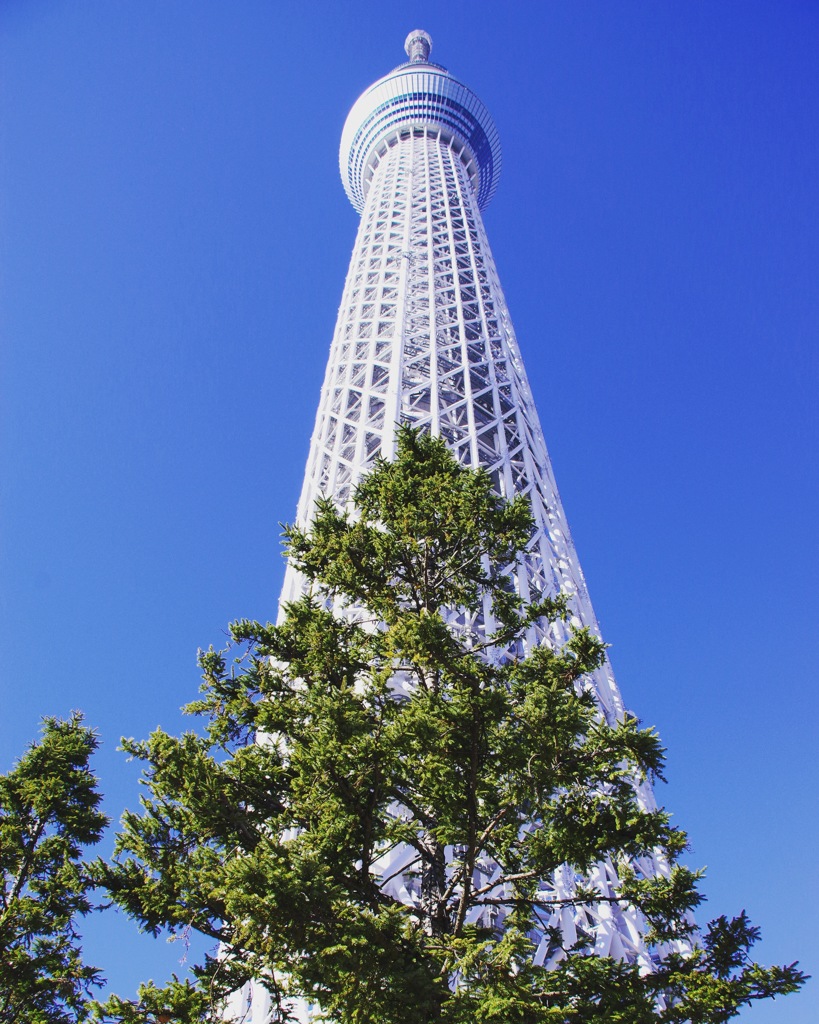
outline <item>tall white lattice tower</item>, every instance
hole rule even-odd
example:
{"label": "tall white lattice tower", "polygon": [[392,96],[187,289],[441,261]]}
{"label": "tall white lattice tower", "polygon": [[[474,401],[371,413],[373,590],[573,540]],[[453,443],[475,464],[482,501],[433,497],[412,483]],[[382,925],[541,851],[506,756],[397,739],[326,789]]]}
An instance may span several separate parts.
{"label": "tall white lattice tower", "polygon": [[[499,138],[492,118],[477,96],[442,67],[429,61],[431,39],[424,31],[409,34],[405,46],[410,59],[370,87],[353,106],[343,130],[340,152],[341,177],[350,200],[362,216],[337,320],[296,519],[303,525],[309,520],[317,498],[330,495],[343,504],[377,455],[392,457],[398,423],[413,423],[444,437],[463,465],[487,469],[501,495],[528,494],[537,528],[517,583],[524,598],[567,593],[578,621],[599,631],[556,487],[548,454],[481,216],[497,187],[501,161]],[[594,684],[601,710],[611,719],[623,710],[610,669],[598,671]],[[299,595],[302,581],[289,569],[282,596],[284,602]]]}
{"label": "tall white lattice tower", "polygon": [[[577,624],[599,631],[555,483],[551,465],[481,215],[497,188],[501,162],[499,139],[493,120],[478,97],[444,68],[429,61],[432,40],[426,32],[414,30],[405,41],[409,60],[368,88],[351,109],[341,137],[340,168],[346,192],[361,217],[328,362],[297,515],[299,525],[307,525],[318,497],[329,496],[344,504],[377,455],[392,456],[398,423],[412,423],[443,437],[463,465],[487,469],[501,495],[527,494],[537,526],[516,582],[524,599],[567,593]],[[594,908],[557,907],[549,924],[559,926],[570,944],[581,930],[594,935],[595,953],[649,963],[638,916],[603,902]],[[410,863],[415,853],[409,849],[394,851],[383,865],[386,891],[409,904],[420,898],[417,878],[402,869],[402,856]],[[612,722],[624,709],[610,668],[599,669],[590,681],[602,714]],[[571,897],[578,878],[566,867],[541,883],[544,899]],[[600,863],[590,879],[604,896],[613,896],[618,877],[609,863]],[[260,990],[247,1004],[253,1024],[266,1020],[268,1000]],[[281,601],[299,597],[303,581],[288,568]],[[563,642],[560,624],[546,636],[533,629],[526,642]],[[665,867],[649,857],[633,865],[637,871],[655,875]],[[544,937],[535,956],[540,964],[551,954]],[[651,790],[642,786],[641,797],[646,807],[655,807]],[[492,628],[487,611],[475,628]]]}

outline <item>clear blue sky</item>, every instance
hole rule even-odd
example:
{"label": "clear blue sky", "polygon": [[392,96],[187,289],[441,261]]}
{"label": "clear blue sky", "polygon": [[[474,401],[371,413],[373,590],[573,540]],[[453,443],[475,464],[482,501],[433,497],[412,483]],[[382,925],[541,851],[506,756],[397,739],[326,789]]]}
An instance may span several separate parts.
{"label": "clear blue sky", "polygon": [[[745,909],[762,928],[761,960],[801,962],[819,975],[818,806],[819,434],[819,298],[819,6],[809,0],[721,2],[287,3],[198,0],[3,0],[0,144],[1,590],[0,771],[36,736],[40,716],[81,708],[104,739],[97,766],[112,817],[137,801],[135,771],[116,750],[119,737],[182,727],[178,707],[197,691],[196,648],[219,643],[230,618],[273,618],[282,577],[278,524],[294,514],[322,376],[357,221],[338,179],[337,148],[344,117],[360,91],[401,61],[405,33],[422,26],[434,37],[433,57],[474,87],[496,118],[504,150],[504,176],[485,218],[580,556],[627,705],[658,728],[669,749],[669,782],[658,793],[692,837],[691,863],[708,865],[704,919]],[[129,924],[90,926],[87,951],[126,996],[141,977],[178,971],[182,948],[132,935]],[[817,982],[804,994],[742,1015],[751,1024],[814,1022]]]}

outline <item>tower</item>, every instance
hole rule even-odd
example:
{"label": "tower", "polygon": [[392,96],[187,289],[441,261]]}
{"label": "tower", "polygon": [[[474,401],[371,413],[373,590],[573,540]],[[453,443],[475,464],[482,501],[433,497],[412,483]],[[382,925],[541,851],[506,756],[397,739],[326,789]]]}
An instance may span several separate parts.
{"label": "tower", "polygon": [[[425,31],[413,31],[404,43],[409,60],[376,82],[356,101],[344,125],[340,149],[340,170],[346,193],[361,217],[334,334],[296,518],[306,524],[319,497],[330,496],[343,505],[377,455],[392,456],[398,423],[412,423],[443,437],[463,465],[488,470],[502,496],[529,495],[537,529],[516,584],[523,598],[567,593],[577,624],[599,631],[552,472],[550,460],[481,216],[497,188],[501,165],[500,142],[491,116],[478,97],[444,68],[430,61],[431,39]],[[609,668],[597,672],[593,686],[602,712],[611,719],[622,712],[621,699]],[[281,600],[290,600],[301,592],[297,573],[288,568]],[[533,633],[530,643],[548,639]]]}
{"label": "tower", "polygon": [[[525,600],[566,593],[574,615],[573,624],[600,633],[555,484],[550,461],[481,216],[497,187],[501,162],[500,142],[492,118],[478,97],[444,68],[430,61],[431,41],[426,32],[414,30],[405,41],[409,60],[373,84],[355,103],[342,130],[340,172],[348,196],[361,218],[340,307],[310,449],[296,522],[307,525],[318,498],[328,496],[343,505],[377,456],[392,457],[398,424],[409,423],[442,436],[463,466],[486,469],[500,495],[528,495],[536,528],[514,583]],[[560,928],[570,945],[579,930],[593,935],[595,953],[649,964],[638,917],[610,901],[579,909],[568,904],[578,879],[565,867],[540,884],[556,906],[549,925]],[[590,681],[601,715],[613,722],[624,710],[610,667],[597,669]],[[384,892],[412,901],[414,883],[401,862],[412,854],[398,848],[383,865]],[[610,863],[599,863],[590,879],[604,897],[613,896],[618,877]],[[568,638],[560,622],[548,629],[532,626],[526,644],[561,643]],[[296,571],[288,567],[281,601],[298,598],[302,584]],[[654,875],[665,868],[650,857],[634,863],[635,871]],[[549,941],[543,937],[535,955],[539,964],[549,956]],[[655,806],[650,788],[642,787],[639,793],[646,809]],[[488,607],[473,628],[493,629]],[[261,1024],[265,1011],[253,1002],[252,1020]]]}

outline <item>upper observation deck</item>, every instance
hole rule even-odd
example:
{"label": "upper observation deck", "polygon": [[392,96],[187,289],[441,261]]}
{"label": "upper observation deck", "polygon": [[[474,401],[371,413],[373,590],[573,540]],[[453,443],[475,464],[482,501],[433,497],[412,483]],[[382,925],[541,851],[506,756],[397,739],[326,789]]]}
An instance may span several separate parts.
{"label": "upper observation deck", "polygon": [[366,196],[375,168],[383,155],[406,132],[416,128],[434,131],[462,150],[461,157],[473,186],[481,209],[485,209],[495,192],[501,170],[501,150],[497,130],[490,114],[477,95],[442,67],[429,61],[431,40],[427,33],[417,30],[407,36],[405,48],[410,59],[376,82],[362,94],[351,109],[343,129],[339,156],[341,176],[349,199],[360,214],[363,210]]}

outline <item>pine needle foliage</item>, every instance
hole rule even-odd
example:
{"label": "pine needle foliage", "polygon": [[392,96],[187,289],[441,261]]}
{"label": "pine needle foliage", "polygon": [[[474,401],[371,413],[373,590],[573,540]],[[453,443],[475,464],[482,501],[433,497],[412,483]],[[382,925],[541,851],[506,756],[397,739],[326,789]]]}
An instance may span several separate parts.
{"label": "pine needle foliage", "polygon": [[69,720],[44,719],[42,740],[32,744],[8,774],[0,777],[0,868],[3,872],[0,899],[0,1024],[73,1024],[88,1019],[90,993],[103,982],[99,970],[83,962],[78,926],[80,919],[95,908],[92,899],[95,882],[84,859],[84,849],[99,842],[108,820],[99,809],[101,797],[88,761],[99,743],[94,732],[82,724],[82,717],[76,712]]}

